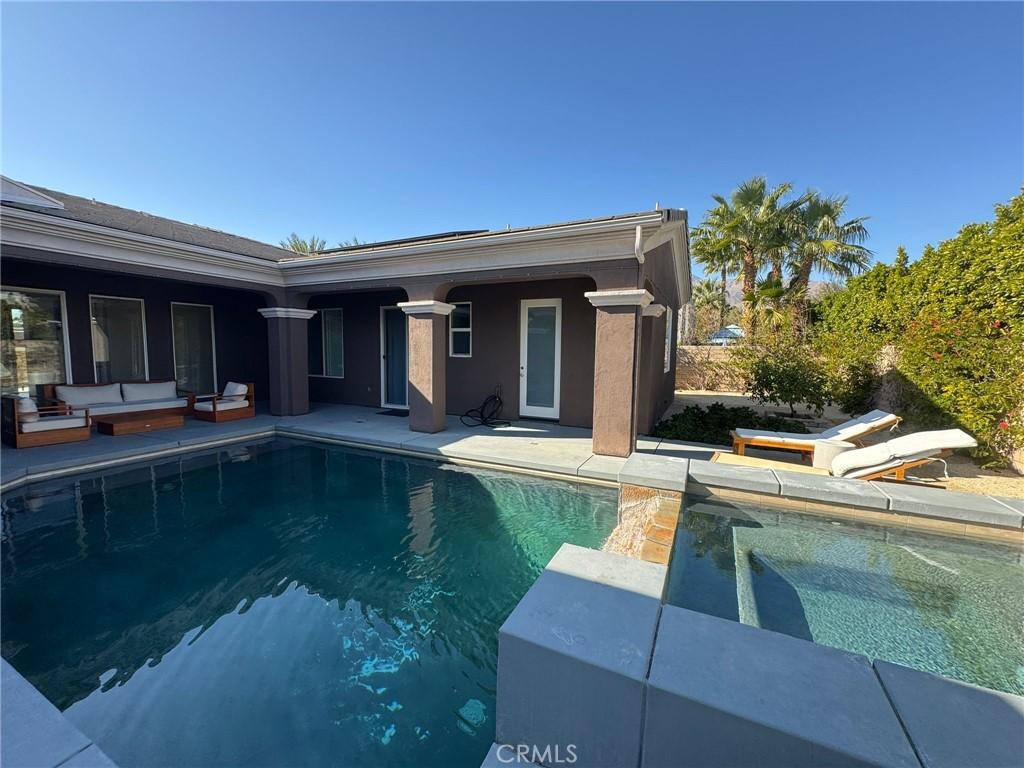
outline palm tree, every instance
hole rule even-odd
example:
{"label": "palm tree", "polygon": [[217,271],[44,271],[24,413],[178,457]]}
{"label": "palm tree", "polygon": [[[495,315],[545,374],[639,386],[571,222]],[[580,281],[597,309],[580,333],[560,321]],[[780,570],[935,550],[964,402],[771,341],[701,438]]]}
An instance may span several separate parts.
{"label": "palm tree", "polygon": [[720,309],[720,327],[724,326],[726,313],[728,308],[728,280],[731,275],[741,273],[743,260],[741,252],[735,242],[718,231],[708,226],[701,226],[693,229],[691,235],[691,250],[697,262],[703,266],[708,273],[720,273],[720,281],[705,281],[717,286],[720,296],[714,305]]}
{"label": "palm tree", "polygon": [[750,319],[751,299],[755,291],[758,273],[764,266],[780,264],[792,241],[795,221],[801,207],[806,201],[806,197],[786,200],[793,187],[786,182],[769,189],[765,178],[758,176],[742,183],[727,199],[719,195],[712,196],[717,205],[707,212],[700,229],[708,231],[714,250],[738,253],[742,260],[742,269],[745,316]]}
{"label": "palm tree", "polygon": [[323,239],[314,235],[305,240],[294,232],[289,235],[287,240],[280,241],[280,247],[305,255],[309,255],[314,254],[322,250],[326,247],[326,241]]}
{"label": "palm tree", "polygon": [[867,217],[861,217],[844,220],[847,197],[826,197],[813,192],[806,195],[806,203],[800,210],[794,241],[788,257],[788,265],[792,276],[789,288],[799,295],[795,302],[801,319],[806,321],[808,309],[807,292],[812,271],[816,269],[830,276],[847,278],[866,269],[871,259],[871,251],[862,245],[868,234],[865,224]]}

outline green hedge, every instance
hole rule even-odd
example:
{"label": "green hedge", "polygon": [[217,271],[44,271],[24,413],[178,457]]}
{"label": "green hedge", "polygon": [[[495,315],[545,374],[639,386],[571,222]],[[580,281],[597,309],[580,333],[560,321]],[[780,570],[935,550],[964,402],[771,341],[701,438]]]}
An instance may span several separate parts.
{"label": "green hedge", "polygon": [[836,398],[844,405],[867,401],[878,383],[871,372],[880,351],[890,345],[895,351],[895,374],[900,378],[910,418],[923,426],[959,426],[977,437],[986,457],[1006,456],[1024,444],[1024,199],[1024,192],[997,208],[994,222],[966,225],[955,238],[926,249],[920,259],[910,264],[878,265],[864,275],[851,280],[845,289],[827,296],[816,308],[816,344],[827,363]]}

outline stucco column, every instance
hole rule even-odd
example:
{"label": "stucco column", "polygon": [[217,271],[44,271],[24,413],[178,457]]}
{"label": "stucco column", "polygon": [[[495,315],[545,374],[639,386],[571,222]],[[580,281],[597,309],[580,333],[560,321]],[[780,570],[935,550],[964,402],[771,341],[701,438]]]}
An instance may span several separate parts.
{"label": "stucco column", "polygon": [[641,311],[654,300],[648,291],[641,289],[589,291],[585,295],[596,309],[595,368],[593,426],[593,450],[595,454],[628,457],[636,446],[638,350]]}
{"label": "stucco column", "polygon": [[420,300],[397,303],[408,317],[409,408],[409,426],[413,431],[435,433],[445,429],[446,406],[446,319],[455,306],[436,300]]}
{"label": "stucco column", "polygon": [[271,414],[283,416],[306,414],[309,410],[308,351],[307,322],[317,311],[282,307],[271,307],[257,310],[268,322],[269,364],[269,394]]}

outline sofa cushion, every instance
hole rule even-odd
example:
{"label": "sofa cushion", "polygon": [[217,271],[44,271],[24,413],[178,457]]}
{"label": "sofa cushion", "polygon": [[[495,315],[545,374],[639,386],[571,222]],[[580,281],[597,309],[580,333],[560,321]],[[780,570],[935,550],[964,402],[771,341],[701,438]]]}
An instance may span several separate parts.
{"label": "sofa cushion", "polygon": [[51,416],[32,422],[21,424],[21,433],[31,433],[49,431],[61,429],[87,426],[87,419],[83,416]]}
{"label": "sofa cushion", "polygon": [[162,400],[177,399],[177,386],[175,381],[167,381],[165,382],[137,383],[121,383],[121,391],[125,402],[132,402],[150,400]]}
{"label": "sofa cushion", "polygon": [[89,406],[89,411],[92,416],[98,416],[125,413],[182,408],[187,408],[188,400],[184,398],[170,400],[154,400],[138,401],[127,403],[123,402],[117,403],[103,403]]}
{"label": "sofa cushion", "polygon": [[19,417],[19,421],[23,423],[38,421],[39,415],[36,403],[30,398],[26,396],[18,398],[17,403],[17,410]]}
{"label": "sofa cushion", "polygon": [[106,385],[94,386],[57,385],[56,390],[56,395],[58,399],[72,406],[87,406],[94,403],[108,403],[123,402],[120,384],[115,383]]}
{"label": "sofa cushion", "polygon": [[[217,403],[217,411],[225,411],[249,407],[249,400],[222,400]],[[195,403],[194,407],[195,411],[210,412],[214,411],[212,401],[202,401]]]}
{"label": "sofa cushion", "polygon": [[248,388],[245,384],[229,381],[225,386],[223,394],[224,399],[231,401],[240,401],[244,399],[248,392]]}

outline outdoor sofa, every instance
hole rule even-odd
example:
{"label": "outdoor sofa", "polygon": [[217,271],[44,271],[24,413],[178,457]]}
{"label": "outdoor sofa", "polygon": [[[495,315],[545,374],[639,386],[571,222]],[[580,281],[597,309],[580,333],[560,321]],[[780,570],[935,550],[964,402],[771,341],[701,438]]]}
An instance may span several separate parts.
{"label": "outdoor sofa", "polygon": [[166,411],[186,414],[191,412],[195,394],[179,389],[174,379],[153,381],[71,385],[67,384],[49,384],[42,387],[43,398],[45,402],[68,407],[75,414],[87,409],[92,417],[152,411]]}
{"label": "outdoor sofa", "polygon": [[900,417],[882,410],[874,410],[868,413],[817,433],[804,434],[741,428],[732,431],[734,453],[744,455],[747,447],[794,451],[804,454],[813,454],[816,442],[822,440],[840,440],[857,444],[862,438],[885,429],[894,429],[901,421]]}
{"label": "outdoor sofa", "polygon": [[0,437],[4,443],[15,448],[27,448],[88,440],[91,435],[91,417],[88,408],[74,413],[65,405],[38,406],[30,397],[3,396],[0,408]]}

